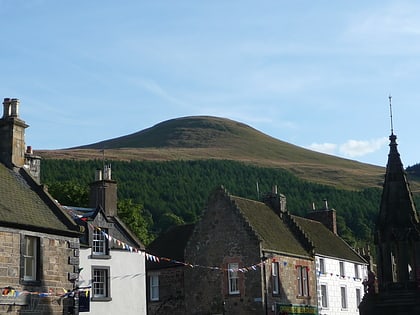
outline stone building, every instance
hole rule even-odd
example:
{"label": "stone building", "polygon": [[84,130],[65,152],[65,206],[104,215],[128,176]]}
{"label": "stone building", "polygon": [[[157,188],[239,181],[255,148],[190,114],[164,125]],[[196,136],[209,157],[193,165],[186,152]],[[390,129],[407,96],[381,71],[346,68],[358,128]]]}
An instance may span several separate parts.
{"label": "stone building", "polygon": [[185,306],[188,314],[262,314],[295,313],[316,314],[317,298],[313,251],[313,244],[287,211],[284,197],[276,193],[268,195],[265,203],[229,195],[222,186],[212,193],[201,219],[197,224],[185,250],[185,260],[195,268],[186,268],[184,276],[185,296]]}
{"label": "stone building", "polygon": [[25,130],[28,126],[19,116],[19,100],[6,98],[3,103],[3,116],[0,120],[0,276],[0,313],[39,314],[76,314],[78,309],[73,307],[73,299],[69,293],[73,292],[79,268],[79,242],[80,230],[78,225],[57,204],[39,182],[40,161],[38,157],[32,156],[31,151],[25,152]]}
{"label": "stone building", "polygon": [[397,147],[396,137],[391,131],[390,140],[390,148],[378,218],[375,230],[375,242],[377,255],[377,284],[372,273],[367,284],[367,293],[360,306],[360,315],[380,314],[385,315],[420,314],[420,224],[410,188]]}
{"label": "stone building", "polygon": [[76,222],[83,228],[84,232],[80,239],[80,275],[78,281],[79,286],[91,288],[80,295],[80,310],[88,314],[146,314],[146,309],[145,250],[144,246],[117,215],[117,182],[111,178],[111,165],[105,165],[103,170],[97,169],[95,179],[90,185],[90,207],[86,208],[67,206],[63,206],[69,214],[76,218]]}
{"label": "stone building", "polygon": [[211,194],[206,208],[200,220],[195,226],[189,225],[176,227],[163,234],[149,246],[148,251],[154,258],[148,262],[147,267],[149,286],[149,314],[324,314],[358,314],[358,306],[363,294],[362,280],[366,277],[367,265],[365,260],[337,235],[335,209],[322,209],[318,211],[311,211],[308,215],[311,219],[291,215],[287,210],[285,197],[275,191],[265,195],[262,202],[230,195],[224,188],[220,187]]}

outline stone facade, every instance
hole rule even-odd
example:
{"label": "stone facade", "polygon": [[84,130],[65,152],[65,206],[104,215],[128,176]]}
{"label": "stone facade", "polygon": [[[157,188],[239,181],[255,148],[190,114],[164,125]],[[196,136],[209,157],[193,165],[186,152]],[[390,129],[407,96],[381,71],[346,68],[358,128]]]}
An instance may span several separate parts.
{"label": "stone facade", "polygon": [[186,250],[186,260],[192,264],[219,267],[223,270],[213,270],[205,268],[186,269],[185,276],[186,306],[189,314],[216,314],[226,312],[230,314],[262,314],[261,302],[263,291],[261,270],[245,274],[239,273],[239,294],[229,295],[227,291],[227,269],[229,263],[236,263],[240,266],[250,266],[261,261],[261,250],[259,241],[248,224],[231,205],[228,200],[221,198],[214,198],[210,202],[200,221],[196,225],[195,229]]}
{"label": "stone facade", "polygon": [[[148,314],[151,315],[165,314],[178,315],[182,315],[187,314],[185,309],[184,272],[184,266],[177,266],[179,267],[165,268],[148,272],[147,284],[148,306]],[[159,280],[159,301],[150,301],[150,276],[157,276]]]}
{"label": "stone facade", "polygon": [[[73,302],[62,298],[66,291],[70,291],[74,289],[74,281],[68,280],[77,272],[78,266],[78,260],[79,242],[77,238],[59,236],[43,233],[38,233],[20,230],[4,228],[0,228],[0,279],[0,286],[2,288],[2,294],[0,297],[0,313],[39,314],[63,314],[63,305],[68,305]],[[40,249],[38,261],[39,273],[40,271],[39,280],[35,281],[24,281],[23,276],[24,262],[22,254],[23,238],[26,236],[31,236],[39,238],[40,244]],[[4,288],[9,288],[8,293]]]}
{"label": "stone facade", "polygon": [[[310,305],[311,310],[315,310],[316,296],[314,265],[311,255],[302,255],[291,252],[287,253],[282,251],[282,247],[267,249],[274,245],[271,240],[281,240],[282,231],[287,231],[289,237],[291,232],[279,227],[285,224],[274,211],[262,203],[243,199],[240,206],[231,199],[226,193],[219,189],[212,194],[201,219],[196,225],[185,251],[185,260],[197,267],[185,269],[185,298],[186,314],[242,314],[273,314],[279,306],[302,305]],[[305,293],[300,296],[298,291],[299,277],[298,272],[299,268],[304,268],[308,273],[305,277]],[[232,292],[229,283],[229,275],[231,266],[237,266],[236,273],[238,278],[236,291]],[[278,267],[278,290],[274,290],[273,284],[272,267],[276,263]],[[239,207],[251,206],[246,213]],[[260,230],[265,225],[270,232]],[[255,217],[246,215],[252,212]],[[272,232],[279,235],[268,235]],[[286,237],[283,242],[288,242]]]}

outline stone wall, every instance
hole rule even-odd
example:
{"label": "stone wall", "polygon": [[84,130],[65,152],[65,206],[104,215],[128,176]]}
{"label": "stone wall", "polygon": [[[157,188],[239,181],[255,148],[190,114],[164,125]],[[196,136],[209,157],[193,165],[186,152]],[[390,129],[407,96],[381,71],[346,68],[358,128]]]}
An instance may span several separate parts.
{"label": "stone wall", "polygon": [[201,220],[197,223],[186,249],[185,259],[192,264],[204,267],[185,268],[185,282],[186,302],[186,314],[251,314],[256,315],[265,313],[262,304],[262,272],[260,268],[244,273],[238,272],[240,293],[235,295],[228,295],[228,274],[227,270],[228,264],[234,262],[239,264],[239,268],[252,265],[259,262],[261,257],[260,243],[251,228],[228,198],[224,197],[223,193],[218,192],[209,199],[208,207],[204,212]]}
{"label": "stone wall", "polygon": [[149,275],[159,275],[159,301],[150,301],[150,296],[149,287],[150,289],[149,279],[147,279],[147,286],[148,290],[147,294],[148,302],[148,314],[151,315],[167,314],[176,315],[182,315],[186,314],[184,301],[185,297],[184,288],[184,266],[177,266],[177,267],[154,270],[149,273]]}
{"label": "stone wall", "polygon": [[[300,305],[311,305],[316,306],[317,296],[316,283],[316,279],[314,271],[314,263],[312,260],[290,256],[282,255],[273,253],[269,253],[265,255],[271,258],[267,260],[266,267],[267,301],[268,309],[271,310],[274,308],[274,304],[281,304],[285,305],[289,304]],[[298,297],[298,281],[297,266],[308,267],[308,275],[309,297]],[[277,262],[279,266],[279,294],[273,294],[272,271],[272,262]]]}
{"label": "stone wall", "polygon": [[[79,239],[42,233],[38,233],[4,228],[0,228],[0,288],[5,288],[10,287],[10,290],[2,290],[2,294],[0,297],[0,313],[39,314],[63,314],[63,304],[67,304],[60,296],[64,294],[64,290],[71,290],[74,288],[73,283],[69,278],[77,278],[78,264]],[[40,269],[40,281],[32,283],[23,281],[23,262],[22,251],[23,239],[25,235],[38,237],[40,241],[40,257],[39,261]]]}

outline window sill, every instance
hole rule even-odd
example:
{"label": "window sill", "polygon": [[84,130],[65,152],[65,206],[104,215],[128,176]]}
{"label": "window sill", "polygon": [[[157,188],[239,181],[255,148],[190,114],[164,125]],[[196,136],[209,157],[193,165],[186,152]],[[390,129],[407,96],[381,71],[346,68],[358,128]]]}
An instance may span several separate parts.
{"label": "window sill", "polygon": [[107,302],[112,301],[112,298],[110,297],[93,297],[92,296],[91,301],[98,302]]}
{"label": "window sill", "polygon": [[240,292],[236,292],[238,293],[228,293],[228,296],[231,297],[240,297]]}
{"label": "window sill", "polygon": [[111,255],[91,255],[90,254],[89,259],[100,259],[102,260],[111,259]]}

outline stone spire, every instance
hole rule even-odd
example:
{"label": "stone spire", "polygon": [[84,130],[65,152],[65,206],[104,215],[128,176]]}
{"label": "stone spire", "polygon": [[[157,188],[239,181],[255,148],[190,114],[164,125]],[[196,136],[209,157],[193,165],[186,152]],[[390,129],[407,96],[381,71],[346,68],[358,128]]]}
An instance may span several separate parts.
{"label": "stone spire", "polygon": [[389,96],[390,103],[391,123],[390,147],[378,218],[375,229],[375,243],[377,254],[377,277],[378,291],[375,290],[375,279],[373,275],[367,279],[366,285],[368,289],[359,307],[360,315],[387,315],[420,314],[420,226],[412,195],[397,147],[396,137],[393,131],[391,101]]}
{"label": "stone spire", "polygon": [[381,199],[379,216],[376,227],[375,236],[375,244],[377,247],[377,255],[379,291],[383,290],[387,291],[397,287],[403,287],[407,288],[420,279],[415,279],[419,276],[420,267],[418,263],[420,256],[419,250],[420,232],[419,220],[405,172],[397,148],[396,137],[392,132],[390,136],[390,149]]}

